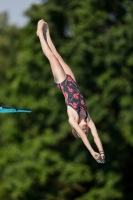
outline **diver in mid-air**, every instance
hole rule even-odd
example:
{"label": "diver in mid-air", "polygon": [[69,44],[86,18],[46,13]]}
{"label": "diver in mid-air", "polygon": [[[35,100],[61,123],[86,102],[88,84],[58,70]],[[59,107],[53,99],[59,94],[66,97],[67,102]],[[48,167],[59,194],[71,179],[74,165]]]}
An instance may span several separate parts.
{"label": "diver in mid-air", "polygon": [[[37,36],[39,37],[42,49],[43,52],[48,59],[50,63],[51,68],[57,88],[61,90],[63,93],[65,98],[65,102],[67,107],[67,112],[70,125],[72,128],[72,132],[75,137],[82,140],[85,145],[90,152],[94,159],[99,163],[104,163],[105,161],[105,156],[102,144],[96,129],[95,125],[90,116],[87,110],[87,106],[86,106],[84,98],[78,87],[75,77],[71,69],[70,68],[64,61],[57,51],[51,39],[48,24],[42,19],[38,21],[37,30]],[[90,130],[94,139],[94,141],[99,151],[99,153],[95,152],[90,144],[90,143],[87,137],[89,133],[89,129]]]}

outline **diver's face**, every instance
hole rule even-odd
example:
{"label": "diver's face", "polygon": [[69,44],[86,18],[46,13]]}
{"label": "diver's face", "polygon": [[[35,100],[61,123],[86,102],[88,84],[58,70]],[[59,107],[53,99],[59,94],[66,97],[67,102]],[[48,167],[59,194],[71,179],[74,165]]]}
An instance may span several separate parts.
{"label": "diver's face", "polygon": [[87,124],[83,119],[79,124],[80,127],[86,135],[87,136],[88,136],[89,128]]}

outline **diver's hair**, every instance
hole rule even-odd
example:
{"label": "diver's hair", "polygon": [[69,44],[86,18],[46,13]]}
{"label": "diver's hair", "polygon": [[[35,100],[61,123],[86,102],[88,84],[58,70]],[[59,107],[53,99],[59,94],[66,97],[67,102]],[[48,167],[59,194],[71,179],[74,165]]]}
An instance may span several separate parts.
{"label": "diver's hair", "polygon": [[[72,127],[72,133],[74,136],[75,137],[79,140],[82,140],[81,137],[79,137],[75,129]],[[87,137],[87,134],[92,130],[89,128],[87,133],[85,133]]]}
{"label": "diver's hair", "polygon": [[[75,129],[72,127],[72,133],[74,136],[75,137],[78,139],[82,140],[78,135]],[[92,130],[90,129],[89,127],[87,134]]]}
{"label": "diver's hair", "polygon": [[76,138],[81,140],[80,136],[79,138],[76,131],[73,127],[72,129],[72,135],[73,133],[74,137],[76,137]]}

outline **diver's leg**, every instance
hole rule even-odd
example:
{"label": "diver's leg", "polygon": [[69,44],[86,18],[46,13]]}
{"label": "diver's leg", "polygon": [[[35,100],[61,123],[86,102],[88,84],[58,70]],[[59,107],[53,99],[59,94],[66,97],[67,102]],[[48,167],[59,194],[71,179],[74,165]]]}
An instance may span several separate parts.
{"label": "diver's leg", "polygon": [[53,75],[56,83],[60,83],[61,82],[65,79],[66,75],[65,71],[64,70],[58,60],[50,49],[45,39],[44,38],[43,30],[44,26],[44,23],[46,23],[42,20],[41,19],[38,23],[37,32],[37,34],[40,40],[41,45],[43,52],[48,59],[50,63]]}
{"label": "diver's leg", "polygon": [[48,45],[55,56],[56,57],[63,68],[66,74],[69,74],[75,81],[75,77],[71,69],[65,62],[61,56],[60,56],[55,47],[51,39],[50,34],[49,28],[47,23],[45,21],[44,30],[44,31],[46,35],[46,40],[48,44]]}

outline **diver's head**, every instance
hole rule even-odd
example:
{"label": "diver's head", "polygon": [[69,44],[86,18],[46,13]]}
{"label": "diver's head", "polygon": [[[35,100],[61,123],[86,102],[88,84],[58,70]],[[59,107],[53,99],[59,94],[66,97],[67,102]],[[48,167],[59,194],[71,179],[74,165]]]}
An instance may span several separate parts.
{"label": "diver's head", "polygon": [[[87,125],[87,127],[82,126],[84,127],[81,126],[80,127],[83,131],[87,137],[88,137],[90,130],[90,129]],[[75,137],[78,139],[82,139],[81,138],[73,127],[72,128],[72,133],[74,136]]]}
{"label": "diver's head", "polygon": [[79,124],[79,126],[88,137],[89,128],[87,122],[84,120],[82,120]]}

